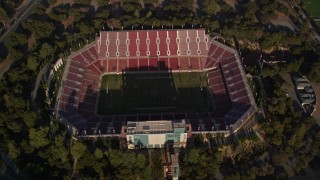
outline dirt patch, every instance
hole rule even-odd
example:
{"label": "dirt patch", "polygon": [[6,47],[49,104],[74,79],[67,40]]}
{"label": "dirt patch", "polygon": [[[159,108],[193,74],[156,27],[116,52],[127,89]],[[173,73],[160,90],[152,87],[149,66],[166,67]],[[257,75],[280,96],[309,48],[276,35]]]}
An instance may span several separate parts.
{"label": "dirt patch", "polygon": [[9,70],[9,69],[11,65],[11,64],[15,61],[11,60],[8,56],[5,60],[0,63],[0,77],[2,77],[4,73],[8,70]]}
{"label": "dirt patch", "polygon": [[99,5],[97,0],[91,0],[91,4],[95,9],[96,11],[98,9]]}
{"label": "dirt patch", "polygon": [[61,21],[61,22],[64,26],[66,28],[70,25],[72,25],[74,21],[74,16],[69,16],[67,20]]}
{"label": "dirt patch", "polygon": [[259,50],[260,49],[260,45],[257,43],[245,40],[239,40],[238,42],[239,44],[247,47],[252,50]]}
{"label": "dirt patch", "polygon": [[234,8],[235,8],[235,4],[237,3],[237,0],[224,0],[226,3]]}
{"label": "dirt patch", "polygon": [[28,49],[30,49],[34,46],[36,42],[35,35],[33,32],[28,40]]}
{"label": "dirt patch", "polygon": [[297,29],[296,27],[288,16],[283,13],[279,12],[276,12],[277,16],[277,18],[275,19],[271,19],[271,23],[276,26],[285,26],[292,30],[293,32],[295,28],[296,29]]}

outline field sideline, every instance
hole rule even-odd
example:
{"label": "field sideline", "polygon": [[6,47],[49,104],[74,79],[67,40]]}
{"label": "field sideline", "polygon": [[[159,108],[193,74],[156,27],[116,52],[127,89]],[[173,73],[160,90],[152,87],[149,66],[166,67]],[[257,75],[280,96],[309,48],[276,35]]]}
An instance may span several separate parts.
{"label": "field sideline", "polygon": [[134,74],[106,75],[102,77],[101,84],[98,106],[98,114],[102,115],[119,114],[149,113],[168,112],[196,112],[209,111],[212,107],[209,91],[207,89],[207,79],[204,72],[188,72],[186,73],[176,73]]}

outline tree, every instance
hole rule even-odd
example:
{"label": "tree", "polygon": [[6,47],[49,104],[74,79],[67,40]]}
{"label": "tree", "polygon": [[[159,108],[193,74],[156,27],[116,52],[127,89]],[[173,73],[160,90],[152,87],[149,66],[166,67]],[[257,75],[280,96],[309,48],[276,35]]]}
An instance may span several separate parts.
{"label": "tree", "polygon": [[31,111],[25,111],[22,116],[23,121],[28,128],[32,128],[34,126],[35,122],[38,118],[36,113]]}
{"label": "tree", "polygon": [[79,141],[73,141],[73,145],[72,145],[70,153],[74,159],[79,159],[83,154],[86,150],[86,146],[82,143]]}
{"label": "tree", "polygon": [[319,83],[320,81],[320,70],[319,72],[320,66],[320,61],[317,61],[313,63],[313,66],[311,66],[311,71],[308,72],[308,77],[311,81]]}
{"label": "tree", "polygon": [[17,146],[14,141],[6,140],[5,144],[6,144],[7,151],[10,158],[15,159],[20,155],[20,150],[21,149],[17,148]]}
{"label": "tree", "polygon": [[204,150],[192,148],[189,152],[184,155],[183,160],[184,161],[180,162],[181,166],[181,176],[184,177],[194,179],[196,178],[201,179],[205,179],[210,176],[211,176],[215,173],[218,168],[219,160],[213,157],[211,153]]}
{"label": "tree", "polygon": [[34,56],[36,55],[32,55],[28,57],[27,62],[27,68],[32,71],[36,71],[38,66],[38,57]]}
{"label": "tree", "polygon": [[7,46],[10,51],[13,48],[18,48],[23,46],[26,45],[27,41],[28,40],[26,35],[24,34],[14,32],[10,34],[10,41],[8,41]]}
{"label": "tree", "polygon": [[50,142],[47,138],[47,136],[49,128],[47,127],[41,127],[37,129],[33,128],[32,127],[29,131],[29,144],[32,148],[37,149],[41,147],[43,147],[49,144]]}
{"label": "tree", "polygon": [[206,14],[210,15],[214,15],[216,12],[218,8],[218,5],[216,1],[214,0],[204,0],[203,3],[203,10]]}
{"label": "tree", "polygon": [[35,33],[35,36],[37,40],[43,38],[48,38],[52,33],[55,29],[55,25],[49,22],[37,20],[31,20],[22,24],[23,28],[24,28],[30,31]]}
{"label": "tree", "polygon": [[103,153],[99,148],[96,148],[95,152],[94,150],[94,156],[98,159],[104,158],[103,157]]}
{"label": "tree", "polygon": [[43,43],[39,51],[39,57],[41,58],[45,58],[49,56],[50,54],[51,56],[53,51],[54,51],[53,47],[49,44],[47,43]]}
{"label": "tree", "polygon": [[[151,165],[150,169],[152,173],[151,175],[153,179],[161,179],[165,178],[163,176],[163,167],[162,163],[161,154],[160,154],[161,152],[157,150],[154,150],[151,157],[151,162],[150,167]],[[160,152],[158,153],[155,152]]]}
{"label": "tree", "polygon": [[0,22],[3,22],[1,21],[5,22],[8,18],[8,16],[6,10],[4,8],[0,7]]}

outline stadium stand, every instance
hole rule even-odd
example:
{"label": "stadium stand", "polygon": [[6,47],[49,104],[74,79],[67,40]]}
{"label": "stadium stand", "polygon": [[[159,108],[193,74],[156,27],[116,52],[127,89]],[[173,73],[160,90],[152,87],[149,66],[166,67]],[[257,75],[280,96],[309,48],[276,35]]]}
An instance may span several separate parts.
{"label": "stadium stand", "polygon": [[[128,121],[159,120],[172,120],[185,119],[191,126],[193,133],[223,133],[230,134],[236,131],[241,127],[241,123],[256,112],[256,106],[251,93],[247,86],[247,83],[237,53],[232,49],[212,39],[201,29],[194,29],[190,30],[150,30],[101,32],[94,43],[90,44],[69,58],[62,81],[62,85],[56,102],[55,113],[60,120],[69,128],[71,127],[76,129],[75,134],[79,137],[102,136],[111,136],[120,135],[122,126]],[[174,112],[158,113],[128,114],[120,115],[118,114],[101,116],[97,114],[97,110],[101,75],[108,74],[122,73],[125,71],[143,71],[160,72],[169,70],[174,72],[189,71],[202,71],[206,72],[213,108],[211,112],[188,113]]]}

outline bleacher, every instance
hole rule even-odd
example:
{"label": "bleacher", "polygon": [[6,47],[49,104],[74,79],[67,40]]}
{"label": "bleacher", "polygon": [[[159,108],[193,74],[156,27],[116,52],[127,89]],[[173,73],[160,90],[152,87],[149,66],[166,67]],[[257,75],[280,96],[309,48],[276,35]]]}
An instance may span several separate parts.
{"label": "bleacher", "polygon": [[[246,117],[248,112],[252,107],[242,72],[237,61],[235,53],[223,45],[213,40],[206,34],[204,30],[192,29],[194,30],[159,30],[123,31],[101,32],[97,40],[93,45],[89,45],[84,49],[72,56],[66,68],[66,72],[63,81],[61,94],[58,100],[57,112],[71,125],[75,127],[79,127],[78,132],[80,136],[101,135],[113,135],[121,133],[121,127],[126,121],[145,120],[152,120],[167,119],[165,120],[186,119],[191,125],[192,129],[195,133],[200,132],[227,131],[233,125],[237,124],[241,120]],[[103,74],[121,73],[125,70],[134,71],[196,71],[201,70],[206,71],[208,82],[208,87],[210,92],[213,105],[212,112],[190,113],[173,113],[173,112],[130,115],[116,115],[100,116],[96,114],[100,81],[100,76]]]}

